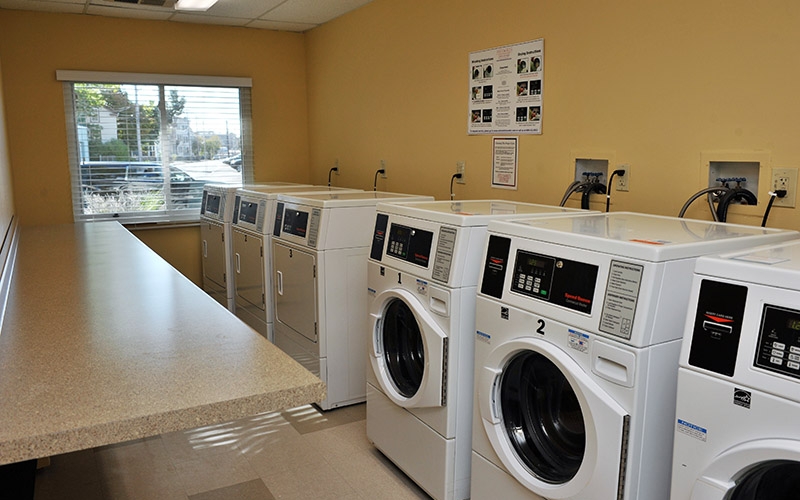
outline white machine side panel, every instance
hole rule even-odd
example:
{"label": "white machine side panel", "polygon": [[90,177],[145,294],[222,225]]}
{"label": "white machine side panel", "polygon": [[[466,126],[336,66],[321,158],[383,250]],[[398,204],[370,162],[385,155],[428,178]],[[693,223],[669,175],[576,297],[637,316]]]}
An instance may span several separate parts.
{"label": "white machine side panel", "polygon": [[324,209],[320,231],[319,243],[317,248],[334,249],[343,248],[366,247],[371,243],[372,232],[376,210],[374,205],[370,206],[330,209]]}
{"label": "white machine side panel", "polygon": [[630,430],[627,472],[628,479],[625,486],[625,498],[667,499],[671,475],[670,462],[672,458],[672,449],[674,433],[675,397],[677,390],[677,371],[681,340],[675,340],[639,350],[636,367],[637,375],[636,379],[637,389],[633,391],[634,397]]}
{"label": "white machine side panel", "polygon": [[320,299],[320,354],[327,357],[328,381],[328,401],[332,404],[339,402],[359,400],[363,401],[366,395],[366,378],[368,347],[367,309],[368,305],[367,286],[367,248],[356,248],[355,249],[329,250],[319,253],[319,286],[322,291]]}
{"label": "white machine side panel", "polygon": [[664,263],[654,266],[657,272],[658,280],[652,280],[656,283],[660,282],[660,287],[653,289],[653,294],[646,297],[651,304],[640,301],[639,309],[643,311],[649,311],[653,314],[641,322],[652,326],[652,332],[643,338],[649,338],[648,344],[654,344],[682,338],[683,334],[683,328],[687,314],[694,266],[697,259],[684,259]]}

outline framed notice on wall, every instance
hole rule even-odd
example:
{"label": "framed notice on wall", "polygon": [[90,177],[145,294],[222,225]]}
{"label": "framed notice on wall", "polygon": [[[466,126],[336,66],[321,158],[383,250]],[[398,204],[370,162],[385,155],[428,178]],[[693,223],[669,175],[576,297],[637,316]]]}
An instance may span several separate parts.
{"label": "framed notice on wall", "polygon": [[518,153],[518,137],[494,137],[492,143],[493,155],[492,178],[492,188],[517,189]]}
{"label": "framed notice on wall", "polygon": [[542,39],[470,53],[469,62],[470,69],[469,90],[468,134],[542,134],[542,107],[544,62],[543,53],[543,38]]}

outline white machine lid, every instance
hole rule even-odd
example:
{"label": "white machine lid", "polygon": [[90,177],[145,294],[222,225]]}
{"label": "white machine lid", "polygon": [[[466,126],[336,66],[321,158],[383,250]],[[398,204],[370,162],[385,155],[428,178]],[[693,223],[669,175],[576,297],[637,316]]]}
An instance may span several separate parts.
{"label": "white machine lid", "polygon": [[242,183],[221,184],[223,183],[210,183],[204,185],[204,191],[211,193],[217,194],[230,193],[234,192],[238,189],[242,188]]}
{"label": "white machine lid", "polygon": [[723,254],[718,256],[709,256],[698,259],[696,266],[696,273],[721,277],[746,282],[790,289],[800,290],[800,239],[776,245],[763,246],[743,251]]}
{"label": "white machine lid", "polygon": [[800,233],[792,231],[643,214],[628,212],[616,212],[593,215],[573,216],[507,221],[492,221],[489,226],[490,231],[621,256],[656,262],[688,258],[780,242],[799,237]]}
{"label": "white machine lid", "polygon": [[433,196],[407,194],[375,191],[349,191],[351,192],[331,193],[320,193],[304,194],[298,193],[280,194],[279,200],[289,203],[316,207],[327,208],[356,207],[363,206],[375,206],[379,201],[422,200],[433,200]]}
{"label": "white machine lid", "polygon": [[381,203],[377,204],[377,210],[384,213],[401,215],[424,220],[439,222],[462,227],[485,226],[492,220],[502,219],[542,217],[598,213],[597,212],[578,209],[502,200],[467,200],[465,201],[423,201],[388,203]]}
{"label": "white machine lid", "polygon": [[284,182],[267,182],[265,183],[254,183],[250,184],[234,183],[208,183],[204,185],[204,190],[211,193],[232,193],[241,189],[266,189],[311,186],[306,184],[299,184]]}
{"label": "white machine lid", "polygon": [[249,185],[237,190],[237,195],[250,197],[258,199],[276,199],[280,193],[305,193],[312,194],[316,193],[347,192],[361,192],[361,190],[338,187],[303,185],[289,185],[285,186],[267,185]]}

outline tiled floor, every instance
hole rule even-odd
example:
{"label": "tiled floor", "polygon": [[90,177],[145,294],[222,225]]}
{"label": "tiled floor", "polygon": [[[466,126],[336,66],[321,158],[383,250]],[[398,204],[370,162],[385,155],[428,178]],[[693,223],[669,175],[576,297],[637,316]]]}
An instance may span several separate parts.
{"label": "tiled floor", "polygon": [[38,471],[35,490],[35,500],[101,499],[216,500],[324,499],[354,500],[365,499],[428,499],[427,495],[369,443],[366,437],[365,404],[324,412],[309,405],[277,413],[263,414],[231,422],[52,457],[51,465]]}

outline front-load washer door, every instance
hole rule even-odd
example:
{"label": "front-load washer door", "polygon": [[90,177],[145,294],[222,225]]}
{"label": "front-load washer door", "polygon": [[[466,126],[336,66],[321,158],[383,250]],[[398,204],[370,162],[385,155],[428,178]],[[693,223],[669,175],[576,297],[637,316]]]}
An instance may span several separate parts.
{"label": "front-load washer door", "polygon": [[535,338],[521,337],[499,345],[488,356],[484,366],[477,371],[478,404],[484,428],[494,450],[508,471],[523,485],[535,493],[549,499],[581,499],[617,498],[622,486],[620,480],[625,471],[622,451],[626,446],[628,415],[568,354],[552,343]]}
{"label": "front-load washer door", "polygon": [[316,255],[284,244],[273,239],[273,277],[275,294],[276,320],[281,322],[314,343],[318,342],[317,313],[317,300]]}
{"label": "front-load washer door", "polygon": [[446,394],[443,388],[444,372],[446,362],[448,338],[423,305],[413,294],[403,289],[391,289],[383,292],[373,300],[370,312],[372,335],[371,362],[375,376],[384,393],[397,405],[408,408],[442,406],[446,405]]}
{"label": "front-load washer door", "polygon": [[800,441],[794,440],[766,439],[747,442],[729,449],[714,459],[711,465],[702,473],[692,489],[691,500],[795,500],[800,498]]}

